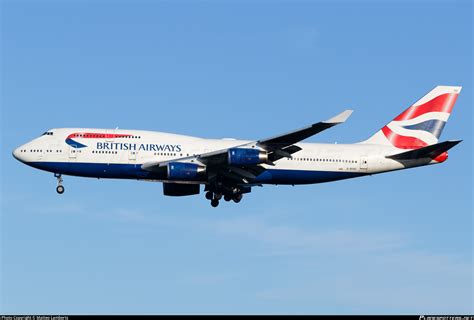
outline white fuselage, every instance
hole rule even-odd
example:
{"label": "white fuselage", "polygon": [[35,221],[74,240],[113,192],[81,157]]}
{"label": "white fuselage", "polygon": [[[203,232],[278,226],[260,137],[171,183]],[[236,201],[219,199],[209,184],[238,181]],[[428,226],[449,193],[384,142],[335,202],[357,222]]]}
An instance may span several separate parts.
{"label": "white fuselage", "polygon": [[[60,174],[102,178],[117,178],[167,181],[166,177],[157,176],[145,171],[140,167],[145,163],[156,161],[168,161],[238,146],[251,141],[228,139],[206,139],[159,132],[135,130],[67,128],[49,130],[43,135],[21,146],[14,151],[15,158],[36,168]],[[293,154],[291,158],[283,158],[275,162],[275,165],[262,164],[266,171],[257,177],[255,183],[270,184],[301,184],[331,181],[407,168],[407,165],[385,157],[404,151],[390,146],[366,144],[335,144],[297,143],[302,150]],[[409,167],[438,163],[429,159],[421,159],[412,162]]]}

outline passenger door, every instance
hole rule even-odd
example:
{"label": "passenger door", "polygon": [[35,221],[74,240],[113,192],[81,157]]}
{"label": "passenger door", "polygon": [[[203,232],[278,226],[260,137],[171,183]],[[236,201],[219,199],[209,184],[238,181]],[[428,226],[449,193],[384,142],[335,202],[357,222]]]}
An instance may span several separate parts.
{"label": "passenger door", "polygon": [[137,153],[137,151],[135,150],[129,150],[128,155],[129,163],[134,164],[136,163]]}
{"label": "passenger door", "polygon": [[362,171],[366,171],[368,168],[368,160],[367,156],[361,156],[360,161],[360,168]]}
{"label": "passenger door", "polygon": [[76,161],[77,157],[77,149],[72,147],[69,147],[68,153],[69,161]]}
{"label": "passenger door", "polygon": [[43,160],[45,158],[45,154],[46,150],[42,148],[38,150],[40,152],[37,155],[37,159],[39,160]]}

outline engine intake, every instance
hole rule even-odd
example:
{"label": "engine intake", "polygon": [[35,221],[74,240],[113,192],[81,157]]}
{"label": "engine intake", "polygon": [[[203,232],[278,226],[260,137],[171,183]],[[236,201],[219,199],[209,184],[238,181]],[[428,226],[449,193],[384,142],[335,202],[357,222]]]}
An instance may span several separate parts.
{"label": "engine intake", "polygon": [[268,161],[268,156],[267,152],[261,150],[255,149],[233,148],[228,150],[228,163],[231,165],[251,165],[263,163]]}
{"label": "engine intake", "polygon": [[195,180],[204,174],[206,170],[204,166],[201,166],[197,164],[191,163],[172,162],[167,165],[167,173],[168,179],[173,180]]}

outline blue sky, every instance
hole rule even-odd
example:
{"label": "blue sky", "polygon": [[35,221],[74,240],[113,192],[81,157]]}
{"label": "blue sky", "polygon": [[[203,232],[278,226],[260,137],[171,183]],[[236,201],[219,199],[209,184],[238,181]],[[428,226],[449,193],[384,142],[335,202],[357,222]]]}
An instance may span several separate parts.
{"label": "blue sky", "polygon": [[[1,282],[0,313],[234,313],[473,313],[472,92],[472,2],[301,2],[251,1],[219,2],[89,1],[61,2],[3,1],[1,8]],[[270,186],[256,189],[238,205],[223,203],[216,210],[201,196],[180,199],[163,197],[161,184],[155,183],[65,177],[66,194],[57,196],[52,174],[34,170],[12,159],[11,150],[53,127],[89,127],[143,129],[210,137],[263,138],[325,119],[347,108],[356,110],[348,122],[308,140],[316,142],[355,142],[365,139],[437,84],[464,86],[442,139],[464,139],[444,164],[334,183],[298,187]]]}

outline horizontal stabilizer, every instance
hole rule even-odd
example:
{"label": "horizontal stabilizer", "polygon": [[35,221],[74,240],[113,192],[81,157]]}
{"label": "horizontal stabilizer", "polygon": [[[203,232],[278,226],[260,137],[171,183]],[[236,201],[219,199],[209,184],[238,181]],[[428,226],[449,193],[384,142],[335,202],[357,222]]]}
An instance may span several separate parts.
{"label": "horizontal stabilizer", "polygon": [[388,156],[386,158],[397,160],[407,160],[425,158],[430,158],[434,159],[442,153],[447,151],[462,141],[463,140],[455,140],[451,141],[447,141],[431,145],[417,149],[397,154]]}

